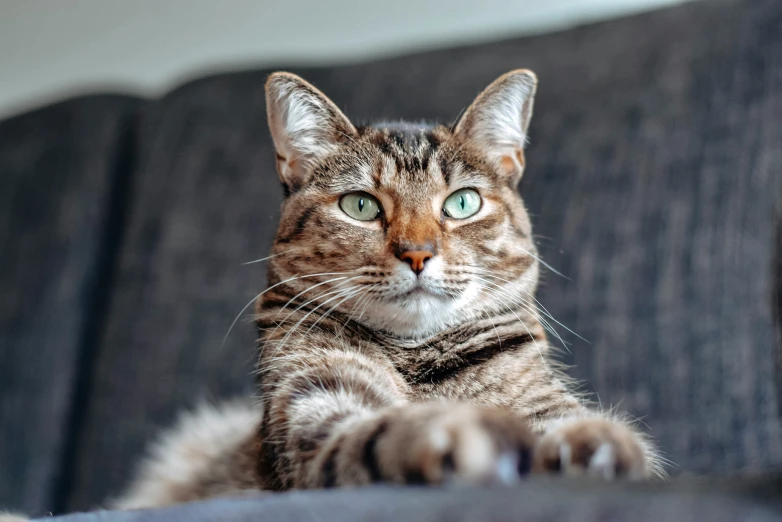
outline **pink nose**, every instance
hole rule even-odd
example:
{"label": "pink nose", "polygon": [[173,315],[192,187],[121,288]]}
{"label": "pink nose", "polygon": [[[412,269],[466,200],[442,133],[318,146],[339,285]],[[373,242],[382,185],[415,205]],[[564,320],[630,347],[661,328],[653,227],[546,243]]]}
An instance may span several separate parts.
{"label": "pink nose", "polygon": [[413,271],[418,275],[424,270],[426,262],[434,256],[433,252],[426,250],[417,250],[413,251],[405,251],[399,255],[399,259],[408,263]]}

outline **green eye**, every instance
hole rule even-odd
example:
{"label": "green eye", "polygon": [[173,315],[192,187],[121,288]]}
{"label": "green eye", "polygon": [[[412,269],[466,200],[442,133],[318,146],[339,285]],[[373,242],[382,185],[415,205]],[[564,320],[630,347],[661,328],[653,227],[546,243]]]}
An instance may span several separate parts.
{"label": "green eye", "polygon": [[450,195],[445,201],[443,206],[443,210],[447,216],[456,219],[465,219],[477,213],[481,207],[481,198],[477,191],[470,189],[461,189]]}
{"label": "green eye", "polygon": [[361,221],[370,221],[376,219],[380,212],[380,205],[376,198],[368,194],[360,192],[343,195],[339,202],[340,208],[349,216],[354,219]]}

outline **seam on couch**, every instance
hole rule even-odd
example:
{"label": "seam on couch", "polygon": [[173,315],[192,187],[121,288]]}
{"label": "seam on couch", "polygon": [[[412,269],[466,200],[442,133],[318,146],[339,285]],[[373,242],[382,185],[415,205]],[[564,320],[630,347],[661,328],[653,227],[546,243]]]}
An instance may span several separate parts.
{"label": "seam on couch", "polygon": [[77,456],[76,448],[89,407],[88,400],[93,379],[94,366],[109,314],[109,307],[119,264],[119,256],[123,243],[132,195],[132,184],[137,162],[140,108],[136,108],[125,115],[116,141],[117,145],[110,164],[110,173],[107,220],[102,228],[93,277],[83,290],[88,309],[81,327],[77,368],[77,373],[71,393],[71,407],[58,468],[50,496],[52,500],[51,511],[55,514],[64,513],[71,491]]}
{"label": "seam on couch", "polygon": [[772,292],[772,314],[776,329],[776,338],[777,342],[775,362],[775,380],[777,399],[778,415],[782,418],[782,194],[780,194],[779,202],[777,206],[776,219],[776,228],[773,240],[775,247],[774,258],[772,262],[772,275],[771,279],[773,287]]}

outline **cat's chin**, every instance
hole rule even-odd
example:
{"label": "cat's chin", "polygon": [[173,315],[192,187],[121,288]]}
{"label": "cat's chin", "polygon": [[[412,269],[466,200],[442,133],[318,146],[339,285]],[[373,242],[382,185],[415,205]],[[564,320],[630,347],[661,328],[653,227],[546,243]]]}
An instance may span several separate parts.
{"label": "cat's chin", "polygon": [[404,298],[374,304],[371,313],[364,314],[362,322],[367,326],[404,339],[419,339],[429,337],[451,326],[457,322],[456,301],[448,297],[436,295],[423,290],[416,290],[405,294]]}

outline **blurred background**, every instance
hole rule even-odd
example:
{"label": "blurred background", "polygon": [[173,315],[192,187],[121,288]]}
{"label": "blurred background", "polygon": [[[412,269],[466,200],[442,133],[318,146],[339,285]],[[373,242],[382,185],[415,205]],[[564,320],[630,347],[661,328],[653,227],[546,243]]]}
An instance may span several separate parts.
{"label": "blurred background", "polygon": [[559,272],[543,270],[539,301],[579,338],[560,328],[565,343],[560,356],[595,399],[641,418],[679,475],[765,474],[782,470],[782,422],[772,312],[774,234],[782,193],[782,8],[781,0],[565,0],[335,1],[77,0],[0,0],[0,507],[37,515],[95,508],[122,489],[150,439],[187,407],[253,392],[256,331],[242,308],[265,287],[265,263],[242,264],[268,256],[282,199],[265,114],[263,84],[271,70],[293,69],[322,90],[355,121],[397,118],[451,122],[491,80],[514,68],[532,68],[540,79],[521,193],[530,212],[540,255]]}
{"label": "blurred background", "polygon": [[219,3],[207,0],[140,0],[132,2],[108,2],[101,0],[69,0],[61,3],[48,0],[1,0],[0,13],[0,118],[45,102],[102,88],[156,97],[180,82],[201,73],[279,64],[296,65],[336,64],[452,45],[460,45],[565,28],[581,23],[621,16],[685,1],[671,0],[454,0],[447,3],[412,0],[373,2],[304,0],[284,1],[228,0]]}

